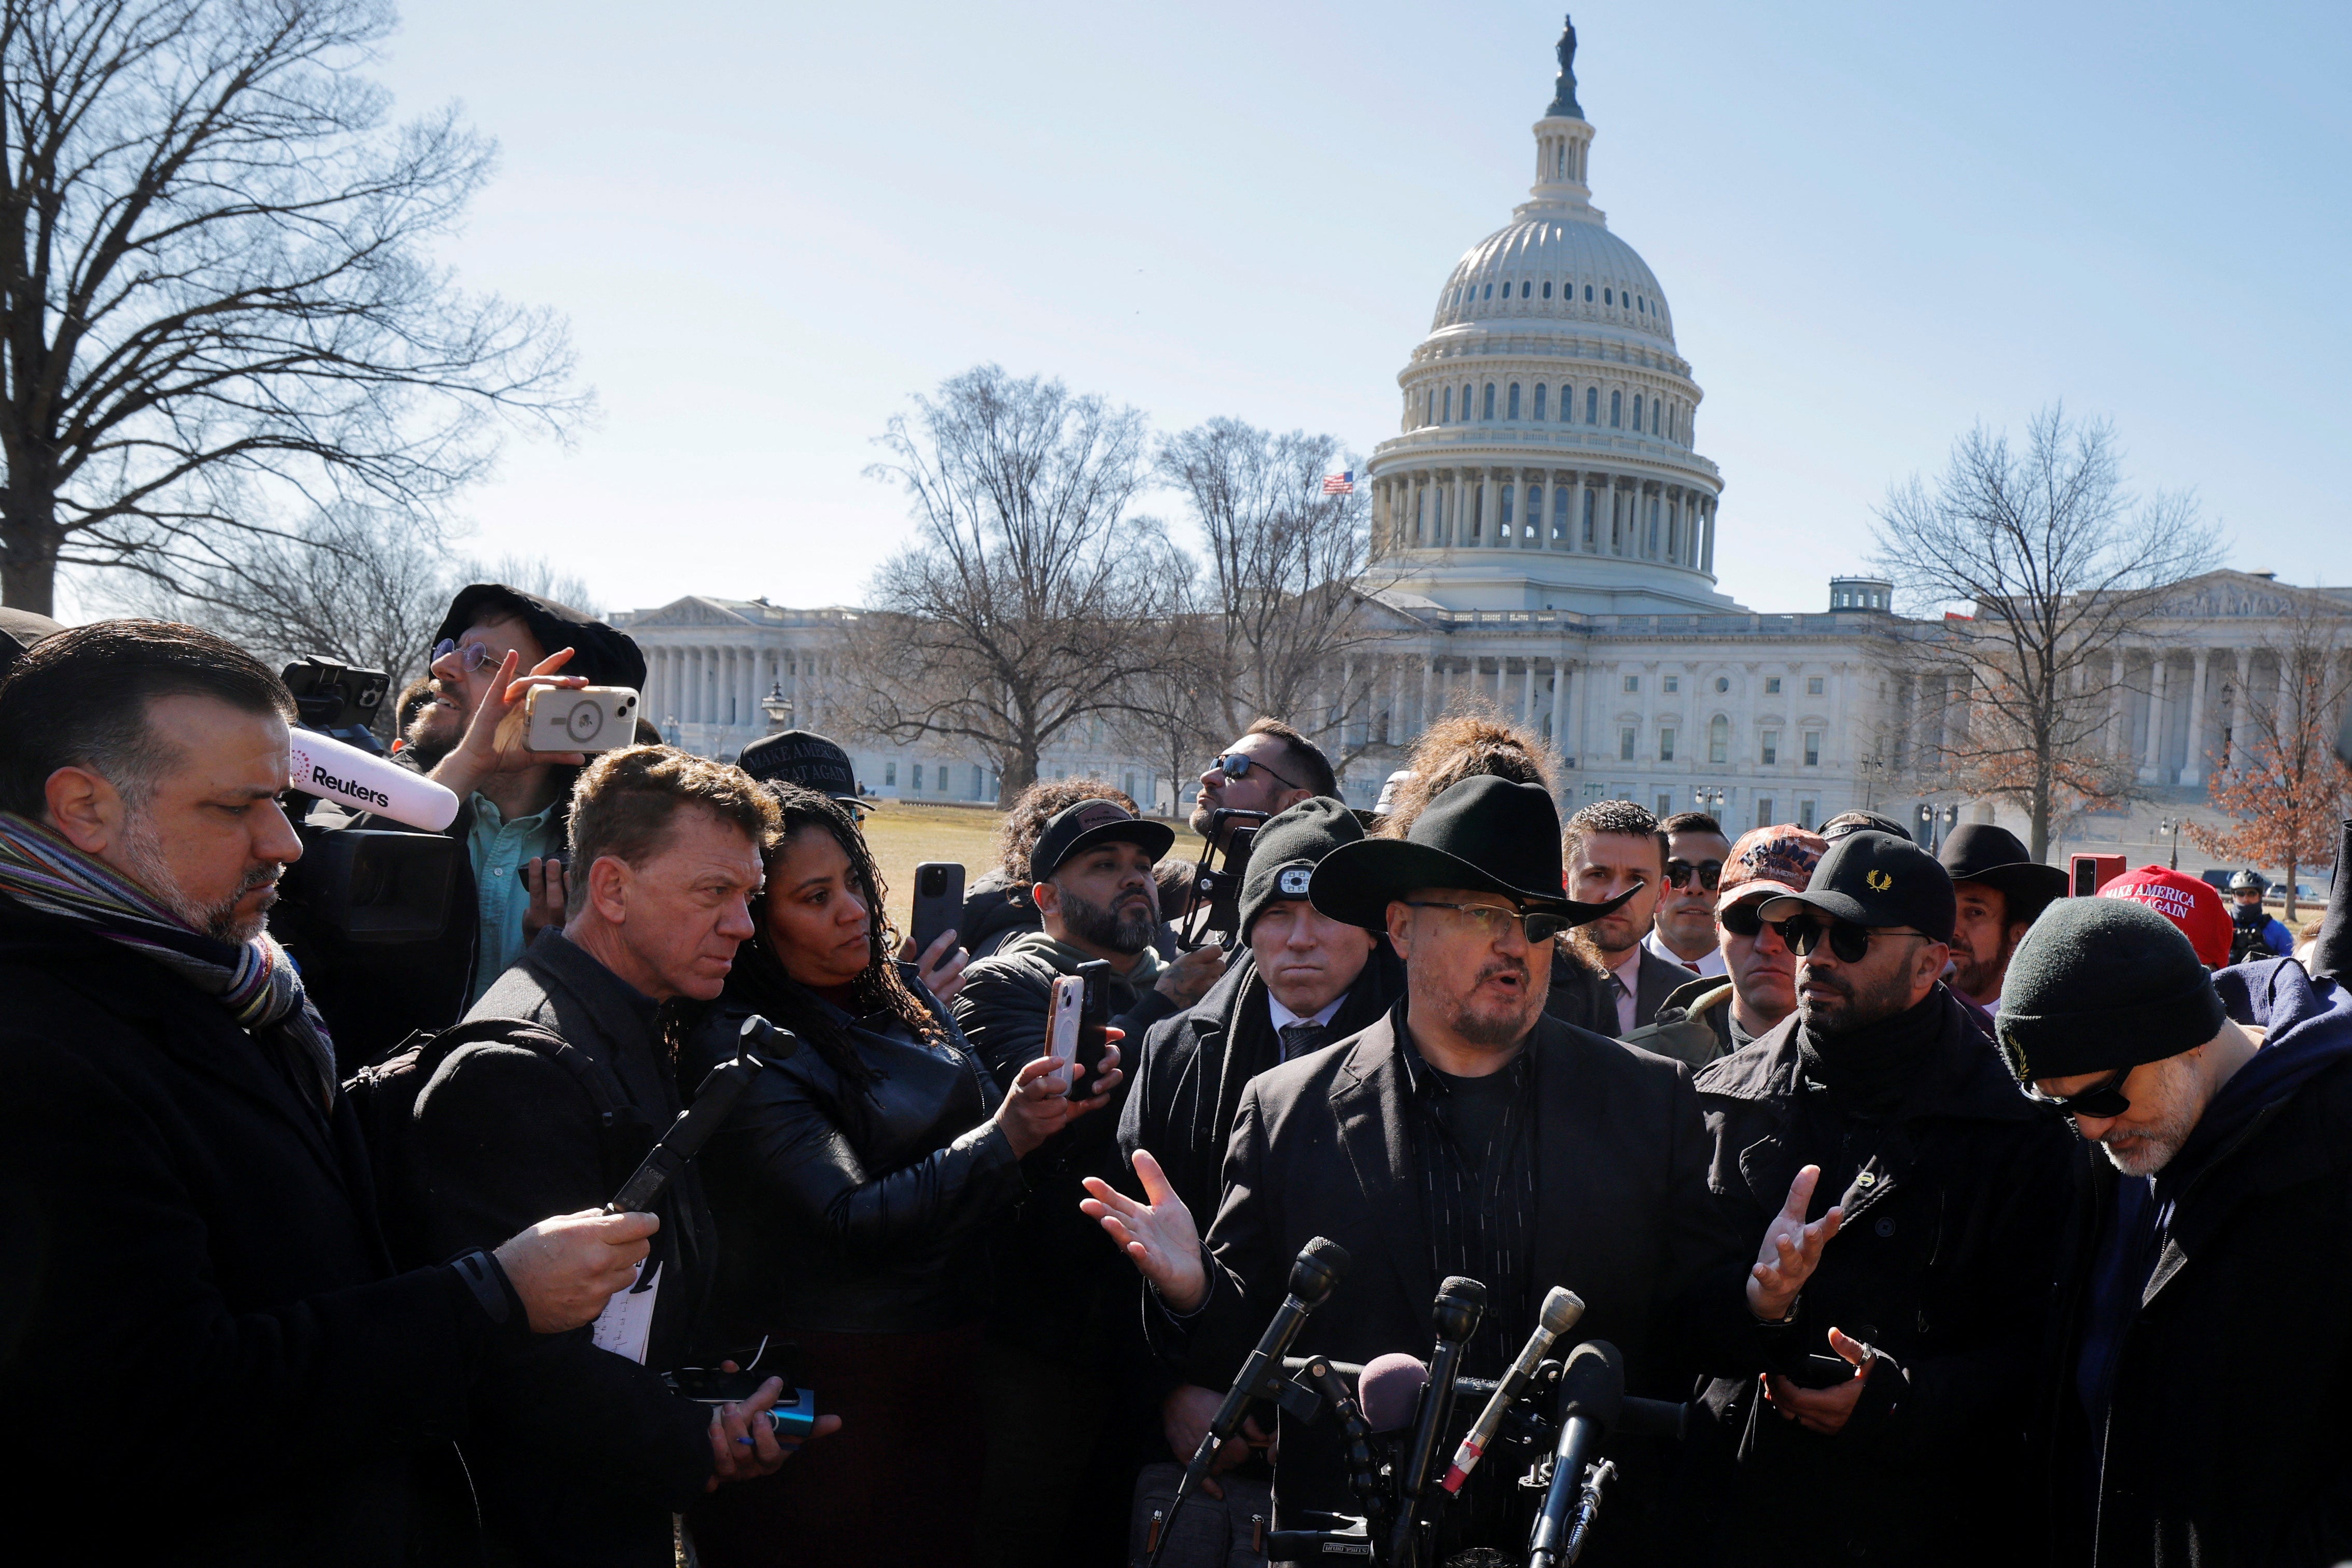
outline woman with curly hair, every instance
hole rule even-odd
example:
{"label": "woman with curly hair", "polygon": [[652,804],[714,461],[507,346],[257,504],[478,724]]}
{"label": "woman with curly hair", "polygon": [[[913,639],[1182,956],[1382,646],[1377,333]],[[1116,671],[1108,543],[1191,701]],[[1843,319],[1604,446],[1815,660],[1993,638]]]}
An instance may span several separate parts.
{"label": "woman with curly hair", "polygon": [[[1049,1057],[1027,1063],[1003,1096],[947,1013],[890,952],[879,872],[855,822],[839,804],[797,784],[770,782],[783,824],[767,863],[756,936],[740,950],[717,1018],[695,1037],[704,1058],[731,1047],[733,1020],[754,1011],[799,1037],[800,1049],[764,1069],[700,1162],[723,1247],[713,1326],[722,1344],[747,1347],[762,1338],[797,1347],[792,1369],[844,1426],[773,1478],[715,1493],[691,1519],[700,1560],[715,1568],[809,1563],[856,1568],[957,1564],[969,1560],[982,1443],[972,1381],[987,1289],[986,1223],[1024,1194],[1020,1160],[1068,1123],[1108,1104],[1116,1070],[1095,1099],[1071,1102]],[[695,1081],[709,1061],[682,1063],[681,1080]]]}
{"label": "woman with curly hair", "polygon": [[1388,812],[1382,817],[1378,831],[1381,837],[1403,838],[1421,812],[1444,790],[1466,778],[1486,775],[1500,776],[1516,783],[1541,784],[1557,798],[1560,784],[1558,767],[1545,741],[1532,731],[1508,723],[1491,711],[1475,710],[1453,712],[1426,728],[1404,765]]}

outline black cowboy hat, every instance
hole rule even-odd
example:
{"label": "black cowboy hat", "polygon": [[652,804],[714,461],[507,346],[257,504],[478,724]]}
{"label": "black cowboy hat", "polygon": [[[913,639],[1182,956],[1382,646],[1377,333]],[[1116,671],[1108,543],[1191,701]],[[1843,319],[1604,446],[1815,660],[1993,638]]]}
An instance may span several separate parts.
{"label": "black cowboy hat", "polygon": [[1482,774],[1447,787],[1415,820],[1405,839],[1365,839],[1335,847],[1314,868],[1307,891],[1315,908],[1329,918],[1378,931],[1386,930],[1386,906],[1419,888],[1465,888],[1488,891],[1513,900],[1524,910],[1556,914],[1570,926],[1583,924],[1617,910],[1633,892],[1601,904],[1579,903],[1565,897],[1560,822],[1550,795],[1543,787]]}
{"label": "black cowboy hat", "polygon": [[2011,900],[2027,900],[2040,905],[2066,895],[2070,882],[2066,869],[2034,861],[2023,843],[2009,831],[1995,825],[1976,823],[1957,826],[1944,840],[1937,858],[1955,884],[1977,880],[2002,891]]}

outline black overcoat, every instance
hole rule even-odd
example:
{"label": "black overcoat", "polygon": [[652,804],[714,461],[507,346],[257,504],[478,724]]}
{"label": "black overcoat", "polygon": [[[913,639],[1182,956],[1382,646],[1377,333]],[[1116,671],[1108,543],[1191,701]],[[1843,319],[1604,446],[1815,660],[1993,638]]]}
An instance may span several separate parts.
{"label": "black overcoat", "polygon": [[463,1426],[469,1388],[505,1335],[528,1339],[518,1300],[502,1330],[452,1267],[395,1272],[377,1226],[369,1163],[355,1116],[340,1096],[331,1113],[306,1103],[266,1052],[216,1002],[167,970],[89,931],[0,899],[0,1496],[24,1545],[36,1525],[70,1533],[58,1560],[290,1565],[462,1562],[472,1542],[435,1537],[452,1482],[464,1534],[471,1525],[450,1440]]}

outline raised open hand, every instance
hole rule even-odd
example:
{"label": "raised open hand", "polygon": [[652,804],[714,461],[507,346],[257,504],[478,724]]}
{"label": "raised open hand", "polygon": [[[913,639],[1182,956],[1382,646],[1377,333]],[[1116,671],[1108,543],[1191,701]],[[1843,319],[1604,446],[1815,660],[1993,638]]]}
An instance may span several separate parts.
{"label": "raised open hand", "polygon": [[1817,1266],[1825,1244],[1837,1233],[1843,1218],[1842,1206],[1833,1206],[1819,1220],[1808,1224],[1804,1218],[1821,1174],[1818,1165],[1807,1164],[1796,1174],[1783,1207],[1769,1225],[1746,1287],[1748,1303],[1759,1321],[1775,1321],[1788,1317],[1803,1285]]}
{"label": "raised open hand", "polygon": [[1137,1150],[1133,1165],[1146,1193],[1145,1202],[1138,1203],[1097,1177],[1087,1177],[1083,1184],[1090,1195],[1080,1203],[1082,1212],[1097,1220],[1170,1306],[1179,1313],[1195,1310],[1207,1297],[1207,1276],[1198,1229],[1187,1207],[1168,1183],[1160,1166],[1148,1151]]}

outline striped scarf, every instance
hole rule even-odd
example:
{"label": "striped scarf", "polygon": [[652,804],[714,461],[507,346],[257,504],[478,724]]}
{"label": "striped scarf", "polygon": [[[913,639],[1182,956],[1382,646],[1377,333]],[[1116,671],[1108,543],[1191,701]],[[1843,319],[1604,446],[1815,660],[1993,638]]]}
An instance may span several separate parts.
{"label": "striped scarf", "polygon": [[322,1109],[331,1109],[337,1081],[332,1043],[318,1013],[310,1005],[299,973],[282,947],[266,932],[243,945],[226,942],[195,931],[136,884],[37,823],[15,814],[0,811],[0,892],[36,910],[70,921],[166,968],[223,1005],[242,1027],[287,1049]]}

